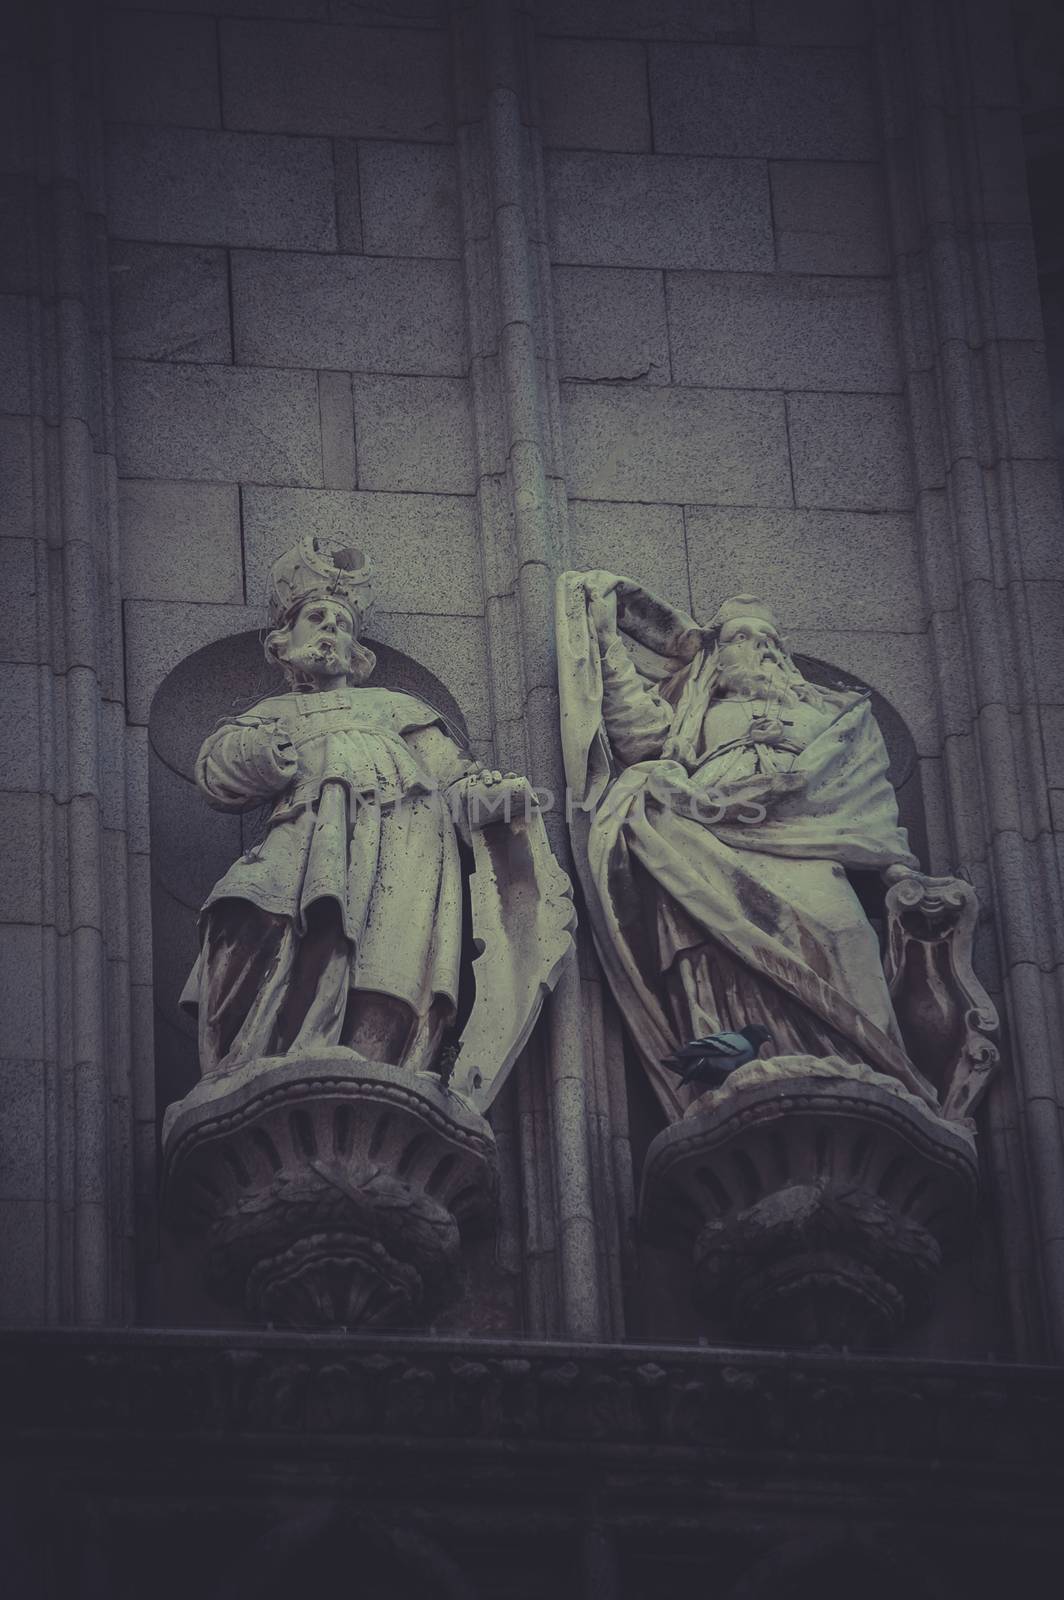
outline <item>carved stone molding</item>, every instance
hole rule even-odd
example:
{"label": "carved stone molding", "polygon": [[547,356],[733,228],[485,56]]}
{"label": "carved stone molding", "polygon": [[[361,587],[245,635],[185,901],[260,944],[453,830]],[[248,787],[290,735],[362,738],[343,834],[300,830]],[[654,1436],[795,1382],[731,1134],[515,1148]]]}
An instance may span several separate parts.
{"label": "carved stone molding", "polygon": [[[402,1441],[398,1470],[408,1479],[415,1456],[410,1440],[451,1440],[464,1452],[493,1440],[502,1456],[536,1476],[544,1459],[528,1446],[553,1443],[559,1453],[577,1452],[584,1470],[591,1450],[623,1456],[649,1494],[646,1457],[629,1455],[632,1445],[668,1447],[705,1466],[706,1450],[738,1453],[743,1459],[805,1451],[803,1478],[825,1460],[888,1462],[952,1487],[991,1464],[1036,1486],[1053,1483],[1054,1518],[1059,1522],[1059,1484],[1064,1465],[1064,1370],[985,1363],[952,1363],[767,1351],[484,1340],[475,1342],[373,1334],[212,1333],[165,1330],[23,1332],[0,1331],[0,1395],[7,1437],[25,1457],[27,1440],[38,1436],[53,1454],[58,1437],[129,1438],[157,1462],[159,1437],[210,1438],[209,1460],[198,1447],[189,1458],[198,1477],[218,1458],[243,1450],[261,1471],[274,1475],[282,1441],[322,1439],[334,1452],[338,1442],[372,1446],[375,1465],[384,1470],[381,1441]],[[261,1439],[275,1442],[264,1461]]]}
{"label": "carved stone molding", "polygon": [[221,1302],[240,1304],[254,1318],[301,1327],[417,1325],[451,1297],[461,1279],[459,1226],[491,1213],[497,1174],[494,1143],[488,1123],[430,1074],[413,1074],[339,1049],[324,1056],[264,1059],[204,1079],[167,1113],[163,1138],[165,1215],[172,1228],[203,1238],[207,1285]]}
{"label": "carved stone molding", "polygon": [[735,1073],[722,1089],[697,1101],[685,1118],[662,1131],[649,1148],[644,1174],[642,1208],[645,1227],[657,1238],[692,1242],[696,1301],[720,1310],[738,1336],[762,1343],[883,1346],[926,1311],[944,1253],[963,1236],[971,1217],[978,1182],[974,1141],[966,1129],[944,1122],[894,1080],[839,1060],[796,1056],[755,1063]]}

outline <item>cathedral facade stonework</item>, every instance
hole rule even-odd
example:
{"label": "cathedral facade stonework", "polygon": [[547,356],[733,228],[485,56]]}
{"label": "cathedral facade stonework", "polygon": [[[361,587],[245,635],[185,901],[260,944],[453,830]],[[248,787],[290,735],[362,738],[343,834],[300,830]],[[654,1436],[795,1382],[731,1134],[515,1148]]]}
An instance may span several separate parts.
{"label": "cathedral facade stonework", "polygon": [[1059,1566],[1064,1325],[1064,690],[1059,185],[1064,169],[1064,38],[1041,0],[196,0],[42,0],[6,20],[0,165],[0,564],[5,590],[0,930],[0,1369],[4,1380],[0,1556],[19,1596],[280,1595],[343,1581],[388,1596],[761,1597],[1039,1592]]}

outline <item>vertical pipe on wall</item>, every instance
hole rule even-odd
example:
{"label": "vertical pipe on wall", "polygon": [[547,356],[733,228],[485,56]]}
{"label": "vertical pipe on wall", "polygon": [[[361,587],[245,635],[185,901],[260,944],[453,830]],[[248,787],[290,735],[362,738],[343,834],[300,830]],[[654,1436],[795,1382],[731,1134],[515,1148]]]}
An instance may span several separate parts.
{"label": "vertical pipe on wall", "polygon": [[[548,482],[552,450],[537,345],[547,337],[540,310],[545,289],[534,239],[535,208],[531,131],[524,118],[528,97],[520,14],[511,0],[472,6],[456,3],[452,10],[460,184],[479,485],[478,493],[498,759],[516,756],[537,786],[563,793],[553,648],[553,579],[564,560],[564,524],[557,516],[558,495]],[[559,1300],[555,1331],[588,1339],[603,1333],[590,1163],[591,1139],[579,974],[572,963],[548,1003],[545,1073],[549,1097],[549,1156],[552,1169]],[[547,1152],[537,1147],[534,1082],[518,1090],[530,1244],[542,1240],[543,1216],[539,1169]],[[544,818],[554,847],[565,857],[564,811],[558,806]],[[535,1070],[531,1051],[521,1071]]]}

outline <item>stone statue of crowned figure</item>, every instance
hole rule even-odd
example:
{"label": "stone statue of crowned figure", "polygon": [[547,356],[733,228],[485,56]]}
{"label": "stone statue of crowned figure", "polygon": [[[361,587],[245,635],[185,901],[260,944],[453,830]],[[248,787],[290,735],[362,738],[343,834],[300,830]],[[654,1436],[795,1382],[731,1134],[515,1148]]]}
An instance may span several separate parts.
{"label": "stone statue of crowned figure", "polygon": [[[168,1113],[163,1137],[170,1214],[209,1237],[209,1276],[220,1296],[284,1320],[354,1324],[422,1315],[456,1276],[458,1213],[491,1209],[495,1142],[483,1114],[500,1090],[573,946],[570,881],[553,858],[528,780],[487,767],[464,749],[438,710],[411,694],[370,683],[376,657],[360,638],[371,603],[371,571],[361,552],[299,541],[271,569],[265,653],[284,675],[285,687],[212,730],[196,759],[197,784],[210,805],[232,813],[267,806],[264,834],[217,882],[202,910],[200,952],[181,1002],[197,1018],[201,1083]],[[458,1014],[462,966],[472,973],[473,1000],[463,1020]]]}
{"label": "stone statue of crowned figure", "polygon": [[371,602],[371,571],[358,552],[341,551],[328,556],[303,542],[286,552],[271,570],[266,656],[283,671],[287,687],[212,731],[201,748],[196,769],[197,784],[211,806],[229,812],[270,805],[265,834],[217,883],[204,906],[200,955],[181,1000],[198,1018],[200,1065],[205,1075],[237,1062],[340,1045],[413,1071],[431,1067],[456,1016],[462,950],[462,873],[458,840],[507,818],[525,821],[536,803],[526,779],[487,768],[459,746],[440,713],[410,694],[370,684],[376,657],[359,639]]}

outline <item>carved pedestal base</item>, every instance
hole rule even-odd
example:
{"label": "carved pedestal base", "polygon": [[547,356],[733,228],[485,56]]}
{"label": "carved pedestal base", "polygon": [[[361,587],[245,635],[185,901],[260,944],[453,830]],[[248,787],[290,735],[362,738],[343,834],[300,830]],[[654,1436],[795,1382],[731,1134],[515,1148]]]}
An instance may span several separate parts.
{"label": "carved pedestal base", "polygon": [[784,1057],[743,1068],[720,1090],[697,1101],[683,1120],[665,1129],[649,1146],[643,1182],[643,1217],[656,1239],[692,1239],[697,1302],[723,1314],[736,1337],[763,1343],[883,1346],[926,1311],[943,1254],[968,1226],[976,1193],[977,1165],[972,1136],[962,1127],[944,1121],[892,1080],[832,1058]]}
{"label": "carved pedestal base", "polygon": [[339,1050],[318,1057],[271,1057],[207,1078],[167,1112],[163,1137],[165,1214],[172,1227],[204,1238],[207,1284],[219,1301],[240,1304],[256,1319],[302,1326],[413,1325],[426,1320],[455,1290],[460,1271],[459,1224],[491,1210],[495,1185],[495,1147],[489,1124],[434,1077],[364,1060],[353,1051]]}

